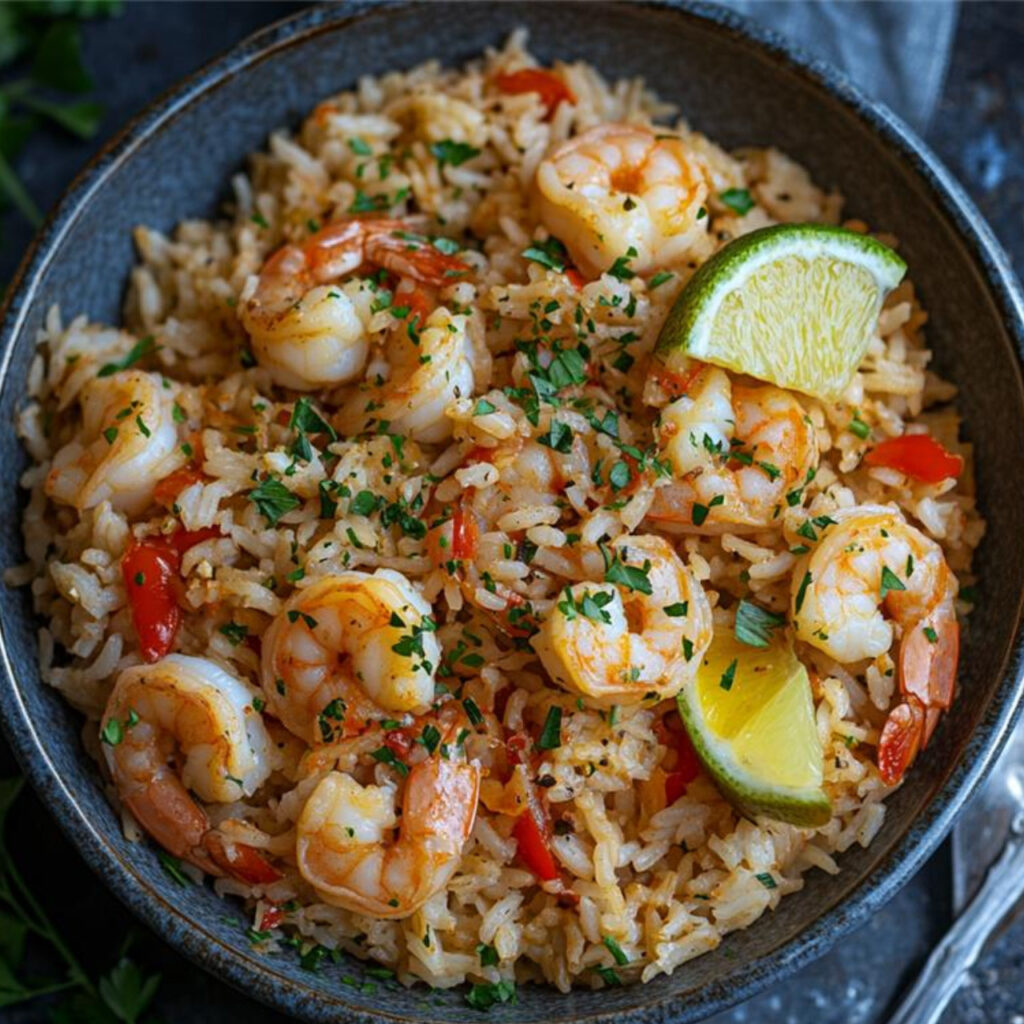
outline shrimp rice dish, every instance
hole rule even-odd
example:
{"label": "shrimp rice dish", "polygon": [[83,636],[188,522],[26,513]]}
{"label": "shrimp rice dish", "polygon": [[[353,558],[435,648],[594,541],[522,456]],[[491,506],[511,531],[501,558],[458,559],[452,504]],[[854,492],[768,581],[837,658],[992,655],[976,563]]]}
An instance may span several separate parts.
{"label": "shrimp rice dish", "polygon": [[277,130],[232,183],[230,201],[210,220],[185,220],[169,235],[140,225],[121,326],[52,307],[41,331],[17,428],[28,452],[25,563],[7,569],[7,583],[32,589],[43,678],[85,716],[82,734],[130,842],[145,842],[178,881],[211,885],[246,915],[239,943],[329,970],[344,953],[405,985],[459,986],[476,1009],[515,999],[517,984],[608,987],[667,975],[773,909],[813,870],[838,874],[844,850],[879,833],[888,796],[920,759],[944,711],[956,712],[956,666],[972,594],[971,555],[984,533],[951,386],[929,370],[926,318],[895,238],[844,213],[842,197],[776,148],[724,151],[635,80],[609,82],[586,63],[537,64],[520,33],[461,70],[433,63],[368,79],[320,103],[294,131]]}

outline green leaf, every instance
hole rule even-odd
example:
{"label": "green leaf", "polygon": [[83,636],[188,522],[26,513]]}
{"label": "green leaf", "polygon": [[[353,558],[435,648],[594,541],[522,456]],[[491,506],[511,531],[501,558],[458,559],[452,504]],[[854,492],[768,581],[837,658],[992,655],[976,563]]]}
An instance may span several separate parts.
{"label": "green leaf", "polygon": [[646,595],[652,595],[652,585],[649,578],[650,562],[646,560],[643,568],[625,565],[620,559],[618,555],[610,556],[608,548],[603,543],[599,546],[605,562],[605,582],[617,584]]}
{"label": "green leaf", "polygon": [[561,734],[562,708],[556,705],[549,708],[539,739],[536,744],[537,748],[541,750],[555,749],[561,746]]}
{"label": "green leaf", "polygon": [[77,993],[50,1012],[50,1021],[54,1024],[118,1024],[118,1019],[99,996],[84,993]]}
{"label": "green leaf", "polygon": [[445,139],[430,145],[430,152],[436,159],[441,167],[445,165],[458,166],[480,154],[480,150],[468,144],[454,141],[450,139]]}
{"label": "green leaf", "polygon": [[737,609],[735,624],[735,637],[742,643],[759,648],[767,648],[772,643],[772,631],[784,625],[786,621],[785,616],[771,612],[749,601],[741,600]]}
{"label": "green leaf", "polygon": [[159,973],[145,977],[134,962],[124,956],[110,972],[99,980],[99,991],[104,1002],[115,1015],[118,1020],[130,1024],[135,1024],[152,1000],[161,979]]}
{"label": "green leaf", "polygon": [[528,260],[535,262],[560,273],[566,269],[567,251],[564,245],[556,238],[552,237],[544,241],[535,241],[520,254]]}
{"label": "green leaf", "polygon": [[271,527],[275,526],[282,516],[301,505],[301,500],[284,486],[279,480],[268,477],[249,493],[248,498],[254,502]]}
{"label": "green leaf", "polygon": [[143,358],[156,350],[154,338],[147,335],[138,341],[126,355],[120,359],[103,365],[97,373],[97,377],[104,378],[130,367]]}
{"label": "green leaf", "polygon": [[98,129],[104,113],[104,108],[101,104],[90,101],[73,102],[64,105],[52,102],[31,94],[27,94],[21,97],[21,102],[26,106],[51,120],[69,132],[83,139],[88,139],[94,136]]}
{"label": "green leaf", "polygon": [[24,779],[19,777],[0,779],[0,837],[6,827],[6,820],[9,812],[21,791],[24,784]]}
{"label": "green leaf", "polygon": [[898,591],[905,591],[906,587],[896,574],[886,566],[883,566],[881,574],[880,589],[880,600],[883,600],[889,592]]}
{"label": "green leaf", "polygon": [[516,993],[515,982],[510,980],[504,980],[491,984],[474,984],[465,997],[467,1004],[473,1008],[484,1012],[497,1003],[516,1002]]}
{"label": "green leaf", "polygon": [[18,968],[22,960],[27,932],[27,927],[24,922],[0,910],[0,961],[13,971]]}
{"label": "green leaf", "polygon": [[93,88],[94,82],[83,64],[79,27],[71,21],[60,21],[51,25],[44,33],[36,49],[32,67],[32,77],[41,84],[69,93],[87,93]]}
{"label": "green leaf", "polygon": [[32,39],[32,33],[23,16],[27,6],[13,3],[0,3],[0,68],[12,63],[28,49]]}
{"label": "green leaf", "polygon": [[731,188],[722,192],[719,197],[725,206],[731,209],[737,214],[741,216],[745,215],[756,204],[748,189],[735,188]]}
{"label": "green leaf", "polygon": [[42,222],[42,216],[13,169],[0,152],[0,196],[5,198],[33,225],[38,227]]}

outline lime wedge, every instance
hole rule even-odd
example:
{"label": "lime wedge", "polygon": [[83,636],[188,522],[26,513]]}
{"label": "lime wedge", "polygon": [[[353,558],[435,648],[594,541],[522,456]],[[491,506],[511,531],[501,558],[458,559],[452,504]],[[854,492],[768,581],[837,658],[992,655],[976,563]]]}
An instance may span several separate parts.
{"label": "lime wedge", "polygon": [[775,635],[767,648],[754,648],[737,640],[731,631],[718,630],[695,678],[677,697],[679,709],[698,755],[722,793],[743,815],[762,815],[801,826],[819,826],[831,820],[831,806],[823,790],[823,753],[816,726],[809,679],[786,634]]}
{"label": "lime wedge", "polygon": [[829,225],[792,224],[759,229],[729,243],[698,269],[680,294],[659,335],[656,352],[670,371],[683,371],[688,358],[704,361],[827,400],[837,400],[844,392],[863,357],[886,295],[900,283],[907,266],[895,252],[873,238]]}

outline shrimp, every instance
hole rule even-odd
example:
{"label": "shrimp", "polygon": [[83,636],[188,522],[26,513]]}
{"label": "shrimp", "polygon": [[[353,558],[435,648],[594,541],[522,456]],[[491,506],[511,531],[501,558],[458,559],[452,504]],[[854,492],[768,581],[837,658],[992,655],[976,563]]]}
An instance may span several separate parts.
{"label": "shrimp", "polygon": [[552,679],[565,689],[607,704],[638,701],[656,693],[658,700],[673,697],[696,673],[712,637],[711,609],[702,587],[666,541],[657,536],[623,536],[605,548],[606,582],[568,585],[551,609],[531,643]]}
{"label": "shrimp", "polygon": [[662,409],[657,430],[659,444],[670,462],[677,478],[657,489],[648,516],[666,529],[707,534],[756,531],[772,524],[785,502],[785,496],[812,478],[818,462],[818,449],[814,430],[797,397],[772,385],[753,386],[732,382],[724,370],[704,365],[689,385],[687,392]]}
{"label": "shrimp", "polygon": [[380,422],[389,422],[389,431],[405,435],[424,443],[440,443],[451,437],[452,424],[445,414],[446,407],[458,398],[471,395],[475,387],[474,350],[469,332],[467,315],[452,315],[445,307],[433,311],[419,330],[396,332],[386,347],[389,376],[361,386],[356,395],[349,398],[337,413],[337,424],[343,433],[356,434]]}
{"label": "shrimp", "polygon": [[837,512],[817,547],[797,565],[793,579],[792,608],[797,637],[844,664],[882,656],[899,637],[898,676],[900,702],[889,714],[880,739],[878,757],[880,774],[887,785],[896,785],[929,738],[941,714],[952,703],[959,652],[959,626],[955,611],[956,581],[939,545],[908,524],[896,509],[866,505]]}
{"label": "shrimp", "polygon": [[[118,678],[105,709],[100,732],[105,759],[121,799],[147,833],[174,856],[181,857],[212,874],[232,873],[253,880],[268,880],[277,873],[251,848],[231,849],[211,826],[206,811],[191,798],[190,790],[206,803],[230,803],[252,795],[270,776],[271,741],[248,688],[213,662],[197,657],[171,655],[153,664],[126,669]],[[171,765],[180,760],[180,771]]]}
{"label": "shrimp", "polygon": [[595,277],[610,268],[619,258],[630,255],[630,267],[640,273],[671,263],[686,254],[700,236],[706,234],[708,219],[697,217],[708,192],[703,162],[678,138],[655,134],[650,128],[627,124],[600,124],[565,142],[538,166],[535,179],[540,219],[548,230],[565,244],[578,269]]}
{"label": "shrimp", "polygon": [[426,712],[434,698],[434,679],[441,653],[430,606],[409,581],[397,571],[379,568],[373,575],[355,570],[326,577],[295,593],[275,619],[263,639],[261,677],[269,709],[290,731],[311,745],[326,742],[372,718],[387,717],[386,713]]}
{"label": "shrimp", "polygon": [[279,385],[305,391],[334,386],[357,379],[370,352],[367,327],[371,313],[372,292],[358,283],[344,288],[337,286],[342,279],[369,264],[437,288],[469,270],[465,263],[439,250],[426,239],[409,233],[415,220],[349,218],[328,225],[300,244],[288,243],[276,251],[264,264],[254,291],[241,309],[240,318],[250,337],[256,359]]}
{"label": "shrimp", "polygon": [[[455,871],[475,820],[481,771],[475,763],[458,762],[436,753],[411,768],[405,781],[400,819],[394,809],[396,790],[391,786],[362,785],[343,772],[330,772],[321,779],[306,802],[297,823],[296,855],[299,871],[325,902],[380,919],[406,918],[445,886]],[[397,826],[398,837],[389,838]]]}
{"label": "shrimp", "polygon": [[45,483],[46,494],[56,501],[83,511],[108,500],[115,509],[130,515],[141,513],[151,501],[157,483],[184,463],[185,459],[178,447],[177,429],[173,416],[174,394],[157,375],[137,370],[131,370],[93,379],[83,389],[81,396],[82,426],[78,435],[57,452]]}

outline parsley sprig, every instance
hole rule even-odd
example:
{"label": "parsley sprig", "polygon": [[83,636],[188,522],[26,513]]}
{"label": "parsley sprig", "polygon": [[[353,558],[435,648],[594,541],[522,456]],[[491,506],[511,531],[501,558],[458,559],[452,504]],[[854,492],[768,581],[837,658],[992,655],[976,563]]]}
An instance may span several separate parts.
{"label": "parsley sprig", "polygon": [[[66,997],[49,1013],[49,1019],[57,1024],[76,1024],[87,1021],[146,1024],[153,1019],[145,1014],[161,981],[158,974],[147,975],[127,956],[128,942],[121,947],[115,967],[97,980],[91,978],[26,882],[12,856],[6,841],[8,817],[22,789],[23,779],[0,779],[0,1007],[8,1007],[60,993]],[[23,961],[29,941],[47,944],[61,961],[65,972],[63,978],[42,978],[23,970]]]}
{"label": "parsley sprig", "polygon": [[38,225],[42,219],[39,209],[14,169],[13,163],[32,135],[45,123],[81,139],[93,138],[105,112],[101,105],[85,97],[94,89],[93,79],[84,65],[78,21],[116,13],[121,5],[115,0],[85,0],[79,3],[42,3],[3,4],[0,8],[0,70],[21,62],[27,65],[28,75],[0,85],[0,207],[10,204],[32,224]]}

